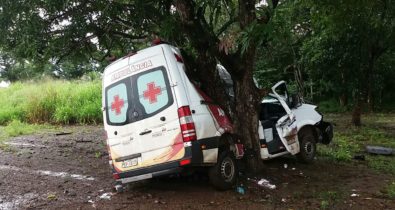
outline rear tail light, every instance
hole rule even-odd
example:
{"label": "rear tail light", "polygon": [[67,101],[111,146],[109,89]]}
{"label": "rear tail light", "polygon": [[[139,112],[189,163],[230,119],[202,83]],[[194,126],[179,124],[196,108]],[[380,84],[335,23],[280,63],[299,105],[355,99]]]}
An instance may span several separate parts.
{"label": "rear tail light", "polygon": [[191,159],[186,159],[182,160],[179,162],[180,166],[182,166],[187,165],[191,163]]}
{"label": "rear tail light", "polygon": [[186,142],[194,141],[197,139],[196,134],[195,125],[193,121],[193,120],[189,106],[183,106],[178,109],[178,113],[180,124],[183,141]]}
{"label": "rear tail light", "polygon": [[118,179],[120,179],[120,175],[117,173],[113,173],[113,178],[117,180]]}

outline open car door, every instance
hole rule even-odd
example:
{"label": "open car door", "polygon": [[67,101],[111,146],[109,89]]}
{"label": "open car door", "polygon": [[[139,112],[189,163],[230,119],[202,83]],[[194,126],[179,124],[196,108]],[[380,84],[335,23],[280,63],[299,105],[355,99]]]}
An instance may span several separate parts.
{"label": "open car door", "polygon": [[268,94],[279,100],[279,101],[285,110],[287,114],[283,116],[277,121],[276,125],[276,129],[282,142],[287,150],[289,152],[294,155],[300,152],[300,148],[297,133],[297,128],[296,119],[294,115],[288,105],[286,101],[288,101],[288,94],[285,81],[281,81],[277,83],[272,87],[272,93]]}

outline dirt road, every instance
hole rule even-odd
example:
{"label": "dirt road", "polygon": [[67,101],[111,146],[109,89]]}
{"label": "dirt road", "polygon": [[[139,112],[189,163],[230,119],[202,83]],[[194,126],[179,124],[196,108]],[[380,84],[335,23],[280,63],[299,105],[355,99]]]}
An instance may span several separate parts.
{"label": "dirt road", "polygon": [[[66,135],[56,135],[51,133],[19,137],[8,140],[8,146],[0,149],[0,209],[130,209],[229,209],[395,209],[395,201],[385,196],[382,192],[393,178],[392,176],[375,172],[367,168],[364,164],[357,161],[343,165],[332,163],[319,159],[312,165],[299,164],[291,157],[266,162],[264,172],[259,175],[251,175],[244,177],[242,182],[246,191],[244,195],[234,191],[218,192],[213,189],[204,175],[198,175],[183,177],[166,178],[139,183],[131,186],[129,190],[122,194],[117,194],[112,191],[113,181],[110,172],[101,127],[65,127],[63,132],[72,132]],[[264,178],[276,185],[276,189],[265,188],[245,179],[246,177],[259,179]]]}

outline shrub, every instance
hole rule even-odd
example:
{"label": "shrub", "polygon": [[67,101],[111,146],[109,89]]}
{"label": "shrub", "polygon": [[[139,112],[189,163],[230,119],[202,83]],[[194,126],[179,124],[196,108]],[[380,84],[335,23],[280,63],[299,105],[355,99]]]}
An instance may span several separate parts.
{"label": "shrub", "polygon": [[75,81],[45,80],[37,82],[18,82],[13,84],[8,88],[4,89],[0,89],[0,124],[5,125],[14,120],[18,120],[22,122],[37,123],[44,123],[44,122],[65,124],[76,123],[102,123],[101,106],[101,83],[99,80],[89,81]]}

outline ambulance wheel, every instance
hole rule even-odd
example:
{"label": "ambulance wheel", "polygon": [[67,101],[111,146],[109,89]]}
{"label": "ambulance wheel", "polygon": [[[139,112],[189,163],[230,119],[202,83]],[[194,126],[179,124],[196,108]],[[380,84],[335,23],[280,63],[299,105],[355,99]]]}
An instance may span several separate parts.
{"label": "ambulance wheel", "polygon": [[300,145],[300,151],[297,155],[298,160],[304,163],[312,163],[316,155],[316,142],[315,137],[311,129],[303,129],[298,134],[299,141]]}
{"label": "ambulance wheel", "polygon": [[210,168],[209,172],[209,176],[211,184],[218,190],[226,190],[230,189],[235,185],[238,173],[238,170],[234,156],[229,152],[223,152],[219,155],[218,159],[217,164],[211,168]]}

